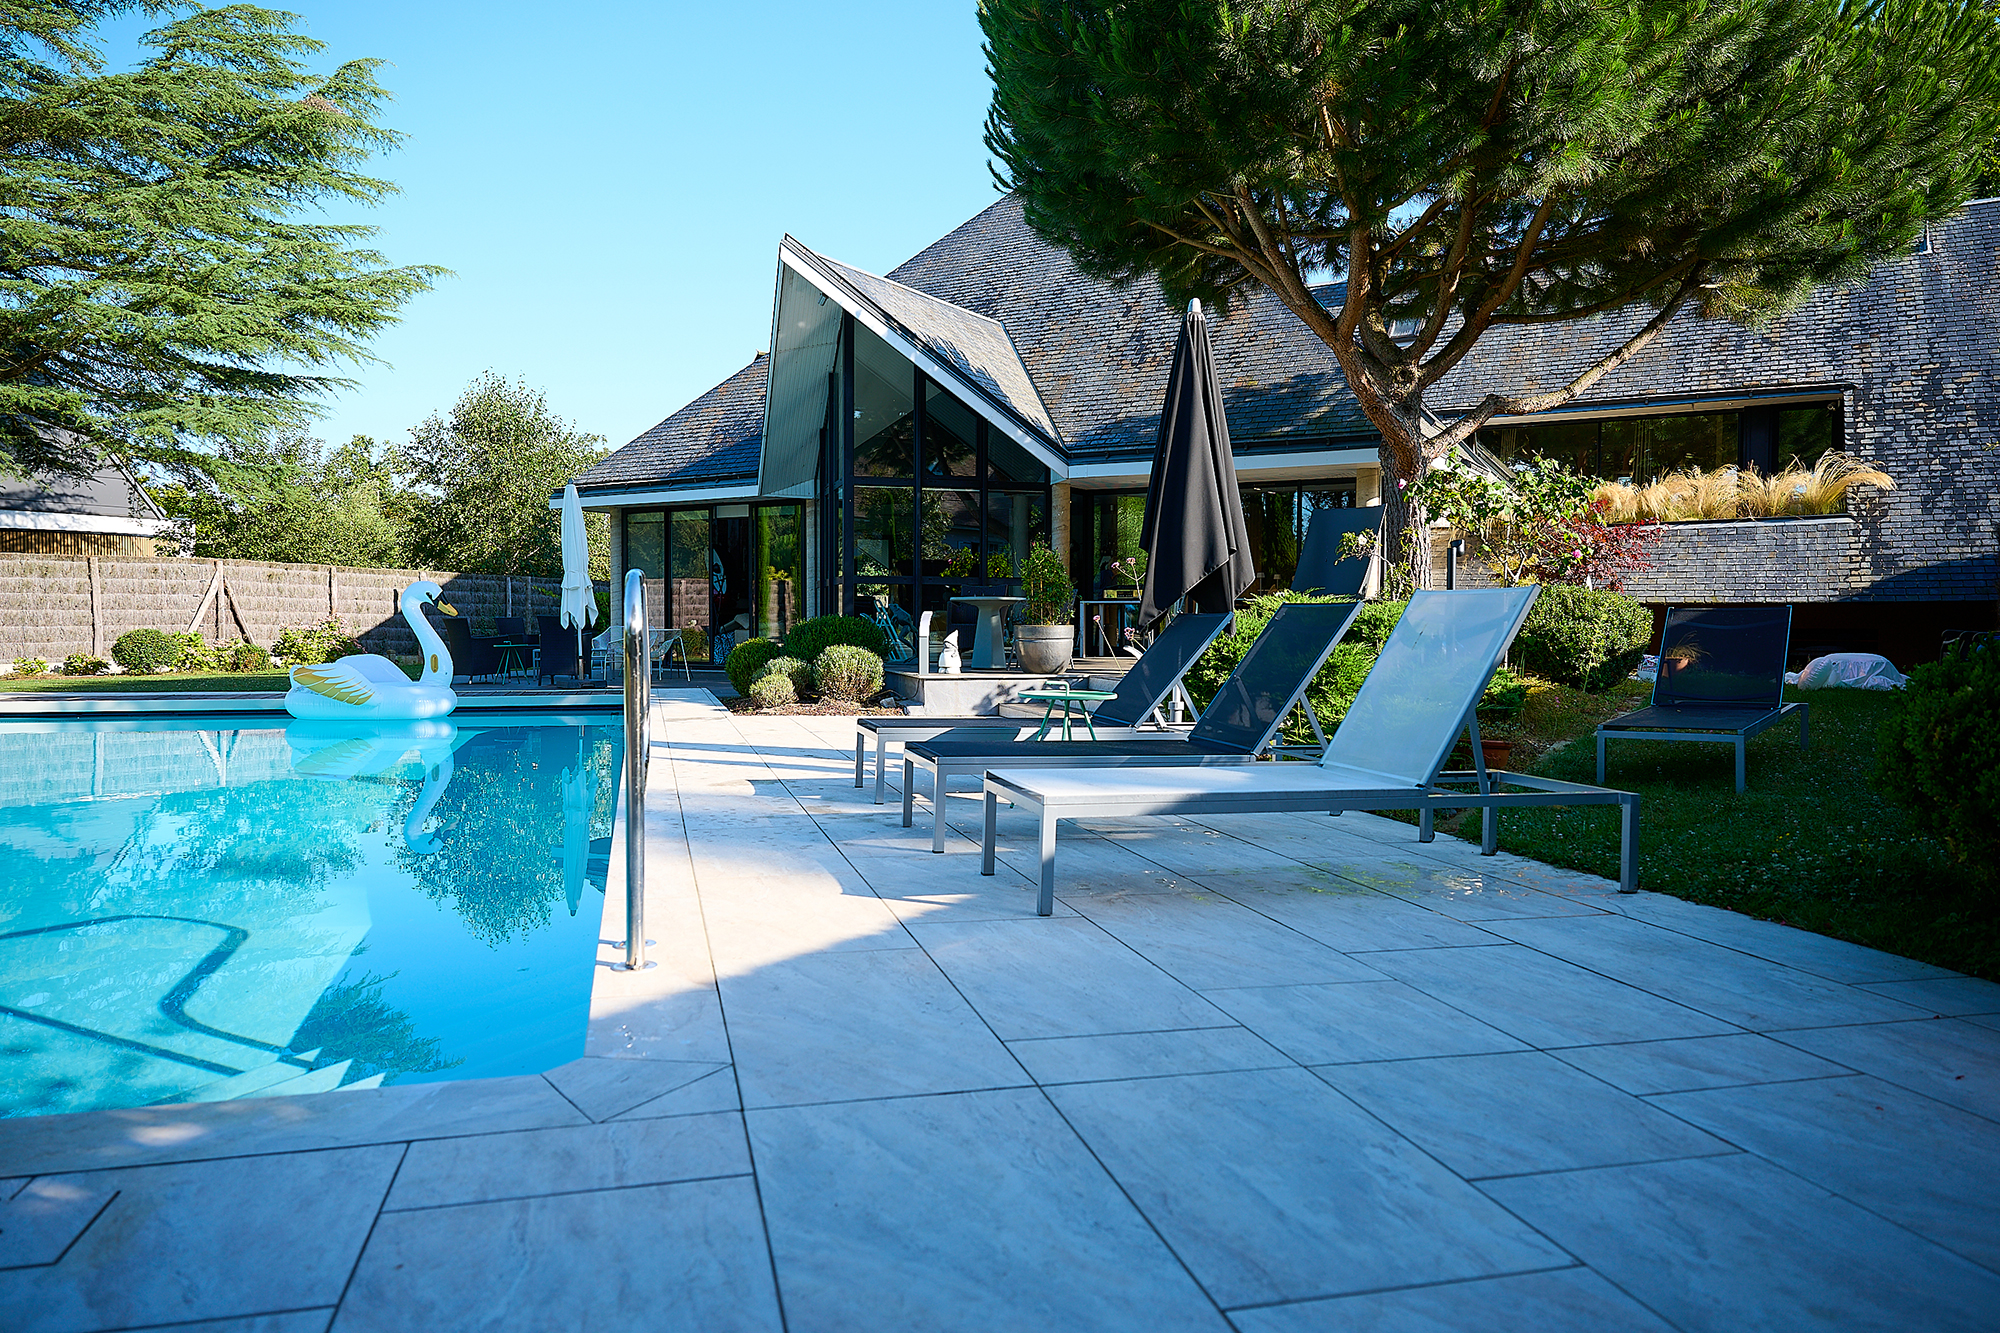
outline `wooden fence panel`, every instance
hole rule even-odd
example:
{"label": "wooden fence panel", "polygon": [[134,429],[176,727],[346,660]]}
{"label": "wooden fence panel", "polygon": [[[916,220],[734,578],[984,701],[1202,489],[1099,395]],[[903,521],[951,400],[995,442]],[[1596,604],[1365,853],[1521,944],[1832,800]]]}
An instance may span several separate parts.
{"label": "wooden fence panel", "polygon": [[[27,656],[59,661],[70,653],[98,650],[106,655],[118,636],[136,627],[183,631],[191,624],[213,642],[244,637],[269,648],[285,628],[307,627],[337,616],[370,652],[414,656],[417,644],[400,613],[400,593],[412,582],[426,578],[443,586],[445,598],[481,632],[488,632],[497,616],[526,617],[531,634],[535,614],[553,614],[560,606],[560,581],[407,569],[369,569],[240,561],[52,556],[0,553],[0,663]],[[219,570],[222,587],[209,598]]]}

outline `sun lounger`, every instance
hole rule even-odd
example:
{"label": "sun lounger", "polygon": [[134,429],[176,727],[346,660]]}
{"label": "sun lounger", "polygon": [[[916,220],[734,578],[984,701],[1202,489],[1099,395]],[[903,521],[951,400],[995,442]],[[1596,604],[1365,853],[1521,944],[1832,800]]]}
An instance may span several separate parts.
{"label": "sun lounger", "polygon": [[[1496,853],[1498,812],[1513,806],[1617,804],[1621,812],[1621,890],[1636,890],[1637,795],[1517,774],[1488,774],[1478,744],[1476,708],[1492,674],[1540,591],[1532,587],[1416,594],[1318,764],[1277,763],[1197,768],[1127,767],[1089,773],[1050,767],[995,767],[986,774],[982,874],[994,873],[1000,801],[1037,812],[1040,835],[1040,914],[1053,910],[1058,820],[1092,817],[1413,809],[1422,812],[1419,840],[1430,841],[1432,816],[1438,808],[1484,808],[1482,854]],[[1442,771],[1460,734],[1470,736],[1474,770]],[[1446,782],[1474,785],[1474,791],[1450,790]]]}
{"label": "sun lounger", "polygon": [[1670,740],[1734,744],[1736,791],[1746,789],[1746,742],[1750,738],[1796,714],[1801,750],[1807,747],[1808,704],[1782,701],[1792,612],[1790,606],[1671,608],[1663,626],[1655,685],[1650,706],[1603,723],[1596,731],[1598,783],[1605,782],[1607,740]]}
{"label": "sun lounger", "polygon": [[[933,851],[944,851],[946,822],[945,794],[952,777],[981,775],[989,768],[1016,762],[1041,767],[1107,768],[1131,765],[1240,765],[1255,761],[1271,747],[1284,723],[1303,700],[1307,688],[1362,606],[1357,603],[1283,603],[1191,730],[1183,736],[1087,741],[1014,741],[991,735],[951,736],[904,744],[903,826],[913,823],[915,772],[920,766],[932,773]],[[1307,716],[1317,736],[1320,728],[1307,705]]]}
{"label": "sun lounger", "polygon": [[[1233,619],[1226,614],[1183,614],[1174,618],[1126,671],[1115,692],[1092,713],[1091,724],[1104,738],[1139,736],[1169,730],[1160,709],[1194,663]],[[933,739],[964,728],[1011,728],[1022,740],[1035,733],[1040,725],[1030,718],[994,716],[932,716],[920,715],[857,718],[854,786],[862,787],[866,748],[871,737],[874,743],[875,804],[884,803],[887,746],[891,740],[912,741]]]}

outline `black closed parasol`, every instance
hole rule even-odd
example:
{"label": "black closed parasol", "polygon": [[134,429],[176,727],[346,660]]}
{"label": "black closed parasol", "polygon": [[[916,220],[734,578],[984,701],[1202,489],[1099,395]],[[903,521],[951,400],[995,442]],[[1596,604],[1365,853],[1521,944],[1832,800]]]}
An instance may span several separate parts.
{"label": "black closed parasol", "polygon": [[1256,578],[1221,394],[1200,301],[1194,301],[1183,321],[1162,409],[1159,438],[1150,478],[1140,544],[1148,556],[1139,615],[1140,627],[1150,628],[1183,597],[1188,611],[1226,613]]}

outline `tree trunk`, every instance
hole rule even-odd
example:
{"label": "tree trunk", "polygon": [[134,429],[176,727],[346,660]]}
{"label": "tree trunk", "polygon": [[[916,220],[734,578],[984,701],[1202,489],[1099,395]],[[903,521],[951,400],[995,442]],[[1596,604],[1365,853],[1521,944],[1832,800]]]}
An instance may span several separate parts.
{"label": "tree trunk", "polygon": [[1431,549],[1427,517],[1420,506],[1410,502],[1407,483],[1412,477],[1398,475],[1398,460],[1386,442],[1380,451],[1383,522],[1381,552],[1383,563],[1383,597],[1400,598],[1415,590],[1431,587]]}
{"label": "tree trunk", "polygon": [[1384,520],[1381,547],[1384,595],[1398,597],[1432,586],[1432,564],[1427,515],[1410,498],[1410,489],[1425,472],[1432,458],[1420,394],[1409,402],[1383,401],[1379,413],[1370,413],[1384,436],[1378,452]]}

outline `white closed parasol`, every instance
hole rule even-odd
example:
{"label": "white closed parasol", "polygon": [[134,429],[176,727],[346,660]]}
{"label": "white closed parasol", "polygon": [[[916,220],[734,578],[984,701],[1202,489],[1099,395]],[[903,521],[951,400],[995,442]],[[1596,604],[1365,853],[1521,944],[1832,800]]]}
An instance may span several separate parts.
{"label": "white closed parasol", "polygon": [[590,556],[583,512],[579,496],[573,482],[565,486],[560,519],[560,536],[563,567],[560,620],[563,624],[580,630],[590,625],[596,617],[596,606],[590,572]]}

